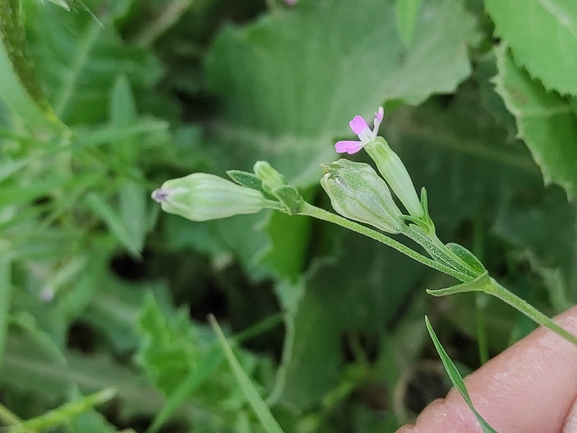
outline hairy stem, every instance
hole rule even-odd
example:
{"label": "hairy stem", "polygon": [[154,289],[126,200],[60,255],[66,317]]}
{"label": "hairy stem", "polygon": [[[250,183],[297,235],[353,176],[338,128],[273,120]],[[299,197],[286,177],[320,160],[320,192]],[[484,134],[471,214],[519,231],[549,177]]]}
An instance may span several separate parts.
{"label": "hairy stem", "polygon": [[467,283],[475,279],[470,275],[428,258],[397,241],[377,231],[345,218],[306,203],[300,213],[302,215],[310,216],[315,218],[333,223],[369,237],[391,247],[405,255],[429,267],[454,277],[460,281]]}
{"label": "hairy stem", "polygon": [[486,292],[498,298],[524,314],[540,325],[552,331],[573,344],[577,347],[577,336],[573,335],[553,321],[553,320],[528,303],[511,292],[491,278],[490,280],[492,284],[487,286]]}

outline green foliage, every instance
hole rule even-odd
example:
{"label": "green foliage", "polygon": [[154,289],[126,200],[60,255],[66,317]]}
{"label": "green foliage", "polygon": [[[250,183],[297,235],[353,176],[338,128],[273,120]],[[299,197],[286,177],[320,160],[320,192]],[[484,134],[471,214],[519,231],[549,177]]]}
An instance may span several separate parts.
{"label": "green foliage", "polygon": [[266,432],[271,433],[282,433],[282,430],[274,418],[266,404],[259,394],[259,392],[250,379],[235,356],[231,347],[221,329],[212,316],[212,326],[216,333],[220,343],[225,353],[235,376],[246,397]]}
{"label": "green foliage", "polygon": [[577,73],[577,65],[573,60],[573,55],[577,50],[577,4],[572,0],[553,0],[549,1],[533,0],[527,0],[522,7],[513,0],[486,0],[486,8],[495,24],[497,33],[504,38],[513,51],[516,61],[525,68],[535,77],[541,80],[546,89],[558,91],[563,94],[577,95],[577,84],[573,78]]}
{"label": "green foliage", "polygon": [[[417,191],[426,186],[429,208],[438,235],[449,251],[476,271],[486,271],[547,314],[563,311],[577,300],[576,242],[577,140],[575,72],[577,11],[572,0],[527,1],[520,6],[509,0],[357,0],[280,2],[208,0],[0,0],[0,374],[2,427],[49,426],[71,432],[155,431],[196,432],[388,432],[413,419],[429,400],[446,393],[445,381],[429,358],[432,350],[421,316],[434,316],[440,340],[449,342],[447,349],[457,364],[470,372],[478,366],[478,349],[494,356],[534,327],[503,304],[466,294],[436,299],[425,293],[457,282],[421,266],[374,241],[312,219],[270,211],[198,223],[161,212],[149,195],[165,181],[198,172],[225,177],[282,202],[286,211],[297,213],[307,201],[330,211],[331,203],[319,187],[323,164],[339,159],[332,147],[337,140],[352,138],[348,123],[357,114],[368,120],[381,104],[387,109],[381,132],[407,168]],[[116,389],[112,402],[98,405],[87,396]],[[211,312],[225,331],[226,341],[204,322]],[[370,163],[363,152],[348,158]]]}
{"label": "green foliage", "polygon": [[134,88],[138,91],[150,86],[159,78],[161,67],[153,54],[142,49],[126,44],[111,25],[114,20],[122,17],[130,3],[126,0],[121,0],[108,7],[105,14],[96,18],[89,13],[72,13],[48,4],[44,7],[39,7],[36,2],[29,2],[27,32],[38,75],[57,116],[68,125],[104,121],[108,112],[108,95],[120,75],[125,74]]}
{"label": "green foliage", "polygon": [[224,99],[223,115],[219,122],[218,135],[228,145],[236,166],[247,167],[255,160],[266,159],[292,182],[300,186],[308,186],[318,181],[318,164],[332,158],[332,140],[335,136],[347,134],[347,122],[356,114],[368,114],[384,101],[398,100],[416,105],[434,93],[451,92],[470,72],[466,51],[467,44],[474,44],[477,39],[474,19],[454,0],[438,0],[423,4],[419,11],[412,46],[407,50],[397,33],[393,1],[362,0],[358,2],[307,2],[293,11],[285,11],[263,17],[251,26],[240,28],[226,27],[216,40],[207,64],[211,88]]}
{"label": "green foliage", "polygon": [[2,99],[14,110],[25,119],[30,116],[30,125],[56,126],[57,120],[40,86],[36,76],[32,60],[28,52],[23,23],[22,8],[18,1],[6,0],[0,6],[0,33],[2,44],[0,44],[0,68]]}
{"label": "green foliage", "polygon": [[[239,416],[240,412],[244,411],[242,404],[244,400],[239,389],[231,385],[233,378],[232,373],[226,369],[222,362],[223,358],[220,352],[215,351],[216,337],[200,326],[192,324],[184,310],[168,317],[161,311],[154,297],[150,293],[146,299],[138,321],[142,342],[138,355],[138,360],[155,386],[168,397],[166,404],[156,420],[152,430],[156,431],[161,424],[193,394],[207,411],[214,413],[215,419],[211,423],[215,429],[219,424],[216,419],[230,422]],[[242,354],[242,368],[258,371],[257,361],[247,354]]]}
{"label": "green foliage", "polygon": [[408,47],[411,44],[418,12],[421,0],[396,0],[396,9],[397,25],[399,33],[404,42]]}
{"label": "green foliage", "polygon": [[152,378],[156,386],[167,395],[171,394],[197,362],[198,353],[195,335],[189,325],[186,314],[183,310],[172,323],[168,323],[156,303],[153,296],[148,296],[139,319],[139,324],[143,337],[143,344],[140,352],[139,359],[148,375]]}
{"label": "green foliage", "polygon": [[574,197],[577,191],[577,129],[577,117],[569,100],[552,91],[547,91],[539,81],[533,79],[516,65],[510,53],[504,46],[497,50],[497,57],[499,72],[496,78],[497,90],[503,98],[508,109],[515,116],[520,137],[525,141],[531,151],[536,162],[540,165],[546,185],[553,182],[562,186],[570,197]]}

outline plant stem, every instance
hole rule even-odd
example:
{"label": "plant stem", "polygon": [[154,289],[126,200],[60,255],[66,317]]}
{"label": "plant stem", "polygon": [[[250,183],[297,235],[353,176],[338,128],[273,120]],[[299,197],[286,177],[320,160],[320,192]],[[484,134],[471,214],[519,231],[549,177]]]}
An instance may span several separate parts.
{"label": "plant stem", "polygon": [[315,218],[333,223],[361,234],[385,244],[415,260],[431,268],[452,276],[462,282],[469,282],[475,279],[474,277],[454,269],[448,266],[428,258],[397,241],[381,233],[340,216],[316,207],[306,203],[300,213],[302,215],[310,216]]}
{"label": "plant stem", "polygon": [[[489,348],[489,344],[487,332],[487,326],[485,318],[486,308],[488,299],[488,295],[484,293],[475,293],[476,327],[479,356],[481,365],[485,364],[490,359]],[[485,252],[484,237],[485,230],[484,223],[483,214],[480,209],[475,215],[473,229],[473,253],[482,263],[484,260]]]}
{"label": "plant stem", "polygon": [[500,299],[533,320],[540,325],[554,332],[568,341],[577,347],[577,336],[573,335],[553,321],[553,320],[528,303],[511,292],[491,278],[491,285],[486,285],[486,293],[490,294]]}
{"label": "plant stem", "polygon": [[469,275],[473,279],[477,278],[480,274],[472,269],[444,245],[436,236],[432,237],[428,235],[415,226],[409,224],[402,233],[420,245],[433,257],[446,264],[450,267],[464,274]]}
{"label": "plant stem", "polygon": [[[397,241],[381,233],[338,215],[305,203],[299,214],[316,218],[325,221],[333,223],[376,240],[429,267],[454,277],[464,283],[473,282],[476,278],[470,274],[474,271],[463,263],[459,263],[458,270],[428,258]],[[457,292],[470,291],[481,291],[496,297],[515,308],[540,325],[554,332],[568,341],[577,346],[577,338],[534,307],[511,292],[491,278],[479,287],[473,284],[467,288],[462,288]],[[415,231],[406,230],[410,238],[422,245],[423,239],[426,235],[421,236]],[[455,256],[449,250],[443,253],[443,257],[448,259],[453,265],[455,261],[462,262],[459,258]],[[431,239],[427,246],[435,250],[442,250]],[[441,296],[450,294],[449,291]],[[465,285],[454,286],[460,287]]]}

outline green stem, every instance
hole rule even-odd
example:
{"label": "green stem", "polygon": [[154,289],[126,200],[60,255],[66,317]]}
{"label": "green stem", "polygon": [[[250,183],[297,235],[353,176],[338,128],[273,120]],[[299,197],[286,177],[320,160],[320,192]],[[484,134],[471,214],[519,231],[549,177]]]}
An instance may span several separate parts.
{"label": "green stem", "polygon": [[577,336],[575,336],[560,326],[547,316],[528,303],[511,292],[491,278],[491,285],[486,285],[486,293],[490,294],[498,298],[524,314],[540,325],[554,332],[568,341],[577,346]]}
{"label": "green stem", "polygon": [[484,316],[485,307],[484,307],[487,295],[484,293],[479,293],[475,293],[476,321],[476,328],[478,347],[480,361],[481,365],[485,364],[489,359],[489,349],[488,342],[487,329]]}
{"label": "green stem", "polygon": [[[489,345],[485,315],[488,295],[484,293],[475,293],[476,319],[477,338],[480,362],[482,366],[488,361],[490,356],[489,351]],[[485,231],[483,214],[480,210],[476,214],[474,221],[473,242],[473,254],[483,263],[485,249],[484,240],[484,235]]]}
{"label": "green stem", "polygon": [[408,225],[402,233],[420,245],[434,258],[463,274],[465,274],[474,279],[478,277],[480,274],[472,269],[444,245],[436,236],[432,237],[420,230],[416,225]]}
{"label": "green stem", "polygon": [[310,216],[318,219],[333,223],[376,240],[429,267],[452,276],[462,282],[469,282],[474,280],[474,277],[454,269],[448,266],[428,258],[418,253],[401,243],[381,233],[340,216],[316,207],[306,203],[300,213],[302,215]]}

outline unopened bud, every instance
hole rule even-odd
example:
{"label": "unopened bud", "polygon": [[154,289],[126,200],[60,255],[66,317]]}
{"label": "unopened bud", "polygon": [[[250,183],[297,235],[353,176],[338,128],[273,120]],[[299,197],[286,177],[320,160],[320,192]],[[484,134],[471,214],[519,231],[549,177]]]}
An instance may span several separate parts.
{"label": "unopened bud", "polygon": [[379,171],[395,194],[403,204],[411,216],[418,218],[422,218],[425,213],[408,172],[398,155],[391,149],[386,141],[381,137],[376,137],[376,139],[366,144],[364,148],[375,163]]}
{"label": "unopened bud", "polygon": [[341,159],[331,164],[322,166],[325,174],[321,181],[321,185],[330,198],[333,208],[341,215],[353,220],[369,224],[383,231],[394,234],[401,232],[404,222],[401,211],[397,207],[385,182],[375,171],[372,167],[367,164]]}
{"label": "unopened bud", "polygon": [[284,176],[282,175],[267,162],[265,161],[259,161],[254,164],[253,169],[256,176],[261,179],[264,188],[268,193],[276,188],[287,185],[287,182]]}
{"label": "unopened bud", "polygon": [[165,212],[179,215],[194,221],[204,221],[229,217],[234,215],[255,213],[263,209],[265,200],[263,194],[259,191],[241,186],[217,176],[204,173],[195,173],[185,177],[166,181],[161,187],[152,193],[152,198],[160,204]]}

